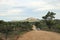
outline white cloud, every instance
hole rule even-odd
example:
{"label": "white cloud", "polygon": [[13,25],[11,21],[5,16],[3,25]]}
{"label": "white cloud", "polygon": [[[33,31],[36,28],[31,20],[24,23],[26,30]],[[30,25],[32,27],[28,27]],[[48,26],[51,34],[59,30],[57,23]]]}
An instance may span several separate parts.
{"label": "white cloud", "polygon": [[0,16],[5,16],[7,14],[0,14]]}
{"label": "white cloud", "polygon": [[57,9],[60,9],[60,3],[57,3],[56,6]]}
{"label": "white cloud", "polygon": [[53,8],[58,9],[56,8],[60,9],[60,3],[59,2],[55,4],[58,6],[54,6],[53,3],[51,4],[48,3],[48,1],[42,0],[34,0],[36,1],[32,0],[27,1],[29,0],[21,0],[23,1],[19,0],[1,0],[0,3],[0,4],[4,4],[12,6],[22,6],[30,8],[42,8],[43,9],[44,7],[44,10],[47,9]]}
{"label": "white cloud", "polygon": [[23,12],[23,10],[21,9],[10,9],[12,10],[8,10],[8,14],[9,13],[13,14],[14,12],[14,14]]}
{"label": "white cloud", "polygon": [[15,1],[11,0],[1,0],[0,3],[0,4],[4,5],[2,4],[11,5],[15,5]]}
{"label": "white cloud", "polygon": [[12,9],[10,10],[5,11],[7,12],[1,13],[0,12],[0,16],[6,16],[17,15],[22,13],[24,11],[21,9]]}
{"label": "white cloud", "polygon": [[32,1],[34,2],[30,2],[25,5],[28,7],[40,7],[46,4],[44,1]]}
{"label": "white cloud", "polygon": [[39,11],[48,10],[59,9],[60,9],[60,3],[56,3],[56,5],[52,4],[48,4],[47,2],[44,4],[40,4],[42,5],[33,10],[34,11]]}
{"label": "white cloud", "polygon": [[[0,15],[1,17],[6,17],[6,18],[9,16],[10,16],[10,18],[12,18],[12,19],[14,18],[14,19],[17,19],[18,16],[17,15],[20,15],[21,13],[22,15],[18,19],[24,15],[26,15],[26,16],[34,16],[34,15],[29,15],[29,13],[34,13],[36,16],[35,12],[38,13],[38,11],[40,12],[41,11],[43,10],[45,11],[45,10],[60,9],[60,2],[59,2],[60,0],[58,1],[58,0],[56,0],[54,1],[54,0],[0,0]],[[22,7],[21,9],[20,8],[14,8],[14,7]],[[12,14],[14,17],[11,17]],[[25,7],[23,8],[23,7]],[[24,10],[26,10],[24,11]],[[39,13],[39,14],[41,14]],[[57,2],[56,2],[57,1]],[[24,9],[25,8],[25,9]],[[33,10],[33,11],[32,11]],[[26,12],[25,11],[26,11]],[[23,13],[23,14],[22,13]],[[42,14],[43,15],[43,14]],[[22,18],[21,19],[22,19]]]}
{"label": "white cloud", "polygon": [[40,7],[33,10],[34,11],[38,11],[49,10],[56,9],[54,6],[50,5],[45,5],[44,7]]}

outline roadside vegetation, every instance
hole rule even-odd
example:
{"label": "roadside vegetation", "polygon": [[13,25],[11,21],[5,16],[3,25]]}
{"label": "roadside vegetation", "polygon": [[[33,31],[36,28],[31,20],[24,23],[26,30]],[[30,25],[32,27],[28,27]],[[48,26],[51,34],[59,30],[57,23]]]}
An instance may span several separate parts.
{"label": "roadside vegetation", "polygon": [[57,14],[53,12],[48,12],[45,16],[41,17],[44,18],[39,21],[35,22],[24,21],[24,22],[19,21],[13,22],[14,21],[8,22],[6,22],[2,20],[0,20],[0,34],[4,34],[6,39],[7,39],[8,36],[11,35],[9,36],[14,35],[19,35],[25,32],[33,30],[32,29],[32,25],[35,25],[37,27],[35,28],[40,28],[40,30],[52,31],[60,33],[60,20],[59,19],[55,19],[54,20],[55,16],[53,16]]}

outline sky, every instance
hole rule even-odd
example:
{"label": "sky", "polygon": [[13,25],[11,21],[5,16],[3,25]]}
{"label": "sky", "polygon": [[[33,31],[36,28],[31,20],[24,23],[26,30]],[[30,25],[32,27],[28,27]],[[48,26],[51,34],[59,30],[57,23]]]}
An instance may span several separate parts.
{"label": "sky", "polygon": [[46,15],[48,11],[50,11],[56,13],[56,17],[55,15],[56,19],[60,19],[60,0],[0,0],[0,20],[8,21],[15,20],[22,20],[30,17],[34,17],[37,18],[42,19],[42,16]]}

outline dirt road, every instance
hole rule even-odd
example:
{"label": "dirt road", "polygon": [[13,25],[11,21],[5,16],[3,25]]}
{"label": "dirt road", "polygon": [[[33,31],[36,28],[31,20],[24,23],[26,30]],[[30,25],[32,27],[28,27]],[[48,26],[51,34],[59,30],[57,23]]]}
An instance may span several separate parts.
{"label": "dirt road", "polygon": [[60,34],[52,32],[44,31],[31,31],[29,32],[28,32],[23,35],[21,36],[23,37],[19,37],[18,40],[60,40]]}

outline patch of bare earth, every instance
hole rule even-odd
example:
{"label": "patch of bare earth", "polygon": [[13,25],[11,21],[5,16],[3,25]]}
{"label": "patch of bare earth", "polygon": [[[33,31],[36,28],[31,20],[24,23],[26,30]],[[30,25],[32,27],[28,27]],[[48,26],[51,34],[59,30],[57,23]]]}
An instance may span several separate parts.
{"label": "patch of bare earth", "polygon": [[42,31],[32,31],[25,33],[25,34],[18,38],[18,40],[60,40],[60,34],[52,32]]}

